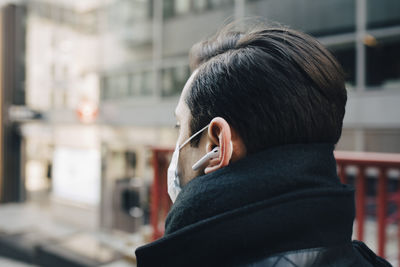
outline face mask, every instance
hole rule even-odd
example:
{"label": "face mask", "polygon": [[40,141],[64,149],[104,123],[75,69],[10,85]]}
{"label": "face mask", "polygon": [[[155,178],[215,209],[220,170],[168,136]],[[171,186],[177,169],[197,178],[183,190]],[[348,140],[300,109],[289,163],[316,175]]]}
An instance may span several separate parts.
{"label": "face mask", "polygon": [[[180,181],[179,182],[178,171],[178,167],[179,151],[195,137],[201,133],[209,127],[209,125],[207,125],[199,131],[194,134],[181,145],[177,143],[171,159],[167,174],[168,180],[168,193],[173,203],[176,199],[181,190]],[[202,160],[204,164],[204,157],[197,162],[192,166],[198,166]],[[213,155],[219,156],[219,153],[214,153]]]}

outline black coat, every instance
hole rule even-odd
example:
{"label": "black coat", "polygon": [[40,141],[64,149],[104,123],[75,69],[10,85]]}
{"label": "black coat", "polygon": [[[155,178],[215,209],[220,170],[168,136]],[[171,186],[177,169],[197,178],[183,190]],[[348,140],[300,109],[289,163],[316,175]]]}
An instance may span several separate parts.
{"label": "black coat", "polygon": [[336,162],[333,154],[334,144],[299,144],[275,147],[248,157],[217,171],[191,180],[182,190],[167,216],[165,235],[161,239],[136,249],[138,267],[155,266],[390,266],[387,262],[378,257],[363,244],[351,241],[353,223],[355,210],[354,203],[354,189],[350,186],[341,184],[336,171]]}

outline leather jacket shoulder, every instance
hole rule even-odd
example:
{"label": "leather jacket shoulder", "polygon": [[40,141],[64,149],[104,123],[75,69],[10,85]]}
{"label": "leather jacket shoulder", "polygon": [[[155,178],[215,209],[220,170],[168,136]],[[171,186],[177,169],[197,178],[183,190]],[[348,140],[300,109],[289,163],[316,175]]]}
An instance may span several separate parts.
{"label": "leather jacket shoulder", "polygon": [[280,267],[329,267],[362,266],[368,267],[377,266],[391,266],[387,261],[375,255],[375,253],[368,248],[365,244],[359,241],[353,241],[353,242],[345,245],[334,247],[326,247],[306,249],[286,252],[273,255],[258,259],[249,263],[237,265],[241,267],[265,267],[269,266]]}

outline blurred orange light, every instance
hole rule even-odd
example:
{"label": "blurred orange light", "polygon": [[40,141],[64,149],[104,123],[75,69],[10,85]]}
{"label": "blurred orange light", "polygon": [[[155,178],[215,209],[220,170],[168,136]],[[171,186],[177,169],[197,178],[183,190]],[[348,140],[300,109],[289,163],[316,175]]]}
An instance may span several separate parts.
{"label": "blurred orange light", "polygon": [[377,45],[378,43],[377,39],[373,36],[369,34],[368,34],[365,36],[363,41],[366,46],[373,47]]}
{"label": "blurred orange light", "polygon": [[81,122],[85,123],[89,123],[93,122],[96,118],[98,113],[98,109],[96,105],[90,102],[86,101],[84,101],[78,106],[77,111],[78,116]]}

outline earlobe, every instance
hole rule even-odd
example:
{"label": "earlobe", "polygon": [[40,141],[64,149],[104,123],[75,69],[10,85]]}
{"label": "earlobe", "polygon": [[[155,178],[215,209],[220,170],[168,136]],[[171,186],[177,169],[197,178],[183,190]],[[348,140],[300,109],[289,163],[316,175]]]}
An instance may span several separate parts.
{"label": "earlobe", "polygon": [[217,117],[212,120],[210,124],[208,134],[209,132],[209,139],[210,141],[208,151],[212,147],[219,146],[219,158],[211,159],[204,170],[205,174],[210,173],[224,167],[228,165],[232,157],[233,149],[231,139],[231,131],[229,125],[224,118]]}

